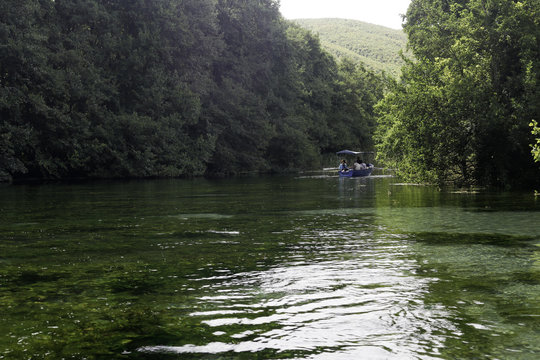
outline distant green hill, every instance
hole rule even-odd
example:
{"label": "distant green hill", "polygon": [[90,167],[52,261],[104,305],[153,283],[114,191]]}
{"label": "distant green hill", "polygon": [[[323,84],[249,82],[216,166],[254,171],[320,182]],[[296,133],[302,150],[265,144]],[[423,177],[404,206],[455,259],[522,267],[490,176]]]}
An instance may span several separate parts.
{"label": "distant green hill", "polygon": [[407,39],[406,34],[402,31],[354,20],[340,19],[331,19],[297,19],[293,20],[298,25],[319,35],[322,46],[329,52],[338,58],[347,57],[353,60],[362,62],[369,68],[379,71],[384,71],[394,76],[399,76],[401,67],[403,63],[398,53],[401,49],[405,50]]}

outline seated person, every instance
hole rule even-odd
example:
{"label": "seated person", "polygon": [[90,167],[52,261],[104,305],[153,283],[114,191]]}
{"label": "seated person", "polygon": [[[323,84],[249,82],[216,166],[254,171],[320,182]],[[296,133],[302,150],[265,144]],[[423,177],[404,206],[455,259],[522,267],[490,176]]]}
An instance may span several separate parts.
{"label": "seated person", "polygon": [[367,167],[366,163],[364,163],[361,159],[360,166],[361,170],[367,169]]}
{"label": "seated person", "polygon": [[338,170],[339,168],[339,171],[343,172],[348,171],[348,167],[346,162],[343,158],[343,160],[341,160],[340,164]]}
{"label": "seated person", "polygon": [[362,170],[367,168],[366,164],[361,160],[361,159],[357,158],[355,163],[354,164],[354,170]]}

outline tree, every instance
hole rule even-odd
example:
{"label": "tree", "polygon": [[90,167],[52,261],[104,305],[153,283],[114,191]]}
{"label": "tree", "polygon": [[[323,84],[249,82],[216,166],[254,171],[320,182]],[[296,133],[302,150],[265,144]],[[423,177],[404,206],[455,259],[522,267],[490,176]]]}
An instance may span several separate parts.
{"label": "tree", "polygon": [[382,98],[385,85],[384,75],[377,75],[372,71],[367,70],[362,64],[357,64],[346,58],[339,63],[338,72],[332,103],[332,108],[328,122],[330,141],[325,150],[330,152],[336,149],[362,149],[369,150],[373,149],[373,135],[376,125],[374,106]]}
{"label": "tree", "polygon": [[400,168],[406,177],[441,183],[451,181],[465,184],[514,185],[537,181],[537,171],[532,167],[527,148],[530,141],[528,125],[538,114],[538,106],[533,98],[539,94],[538,34],[538,3],[533,1],[516,2],[471,0],[467,1],[430,1],[418,0],[410,4],[404,28],[409,37],[409,45],[417,61],[408,61],[403,70],[403,79],[379,105],[380,123],[377,137],[380,158]]}
{"label": "tree", "polygon": [[376,77],[362,68],[349,65],[338,66],[333,58],[323,50],[317,37],[284,20],[279,13],[279,2],[275,0],[164,0],[160,1],[82,0],[6,0],[0,18],[0,37],[2,44],[0,55],[0,180],[35,178],[188,176],[207,174],[230,174],[252,171],[289,171],[317,165],[321,152],[346,144],[368,146],[373,122],[372,105],[380,92]]}
{"label": "tree", "polygon": [[533,157],[536,162],[540,162],[540,127],[538,127],[538,123],[534,120],[533,120],[530,125],[532,128],[532,134],[536,136],[536,143],[532,145],[531,144]]}

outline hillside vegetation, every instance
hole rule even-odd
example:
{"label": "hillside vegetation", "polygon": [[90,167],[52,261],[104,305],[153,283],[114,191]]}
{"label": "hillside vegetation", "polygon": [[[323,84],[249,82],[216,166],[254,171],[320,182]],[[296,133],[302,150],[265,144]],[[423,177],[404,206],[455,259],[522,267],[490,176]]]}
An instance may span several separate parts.
{"label": "hillside vegetation", "polygon": [[321,46],[316,35],[280,17],[278,0],[245,1],[213,0],[110,1],[86,0],[81,2],[4,0],[0,17],[0,40],[3,45],[0,54],[0,182],[32,178],[168,177],[206,175],[225,175],[249,172],[288,171],[320,167],[320,154],[344,148],[370,149],[375,122],[373,107],[382,97],[382,83],[374,73],[350,62],[337,63]]}
{"label": "hillside vegetation", "polygon": [[329,18],[331,19],[298,19],[294,20],[298,25],[319,35],[322,46],[333,55],[339,59],[347,57],[355,61],[364,63],[369,68],[376,71],[384,71],[394,76],[398,76],[400,72],[400,68],[404,64],[399,55],[399,51],[405,49],[407,40],[405,33],[400,30],[391,29],[386,27],[367,23],[361,21],[353,20]]}

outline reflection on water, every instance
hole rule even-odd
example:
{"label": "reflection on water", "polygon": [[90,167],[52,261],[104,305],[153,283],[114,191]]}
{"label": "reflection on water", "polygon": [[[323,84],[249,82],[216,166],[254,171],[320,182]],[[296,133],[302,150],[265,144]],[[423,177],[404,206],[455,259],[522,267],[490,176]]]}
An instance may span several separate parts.
{"label": "reflection on water", "polygon": [[218,181],[186,180],[8,187],[0,189],[0,294],[0,334],[0,359],[118,358],[127,359],[417,359],[505,358],[534,359],[540,357],[540,206],[531,195],[515,193],[463,193],[403,184],[389,177],[346,179],[324,176],[290,178],[231,179]]}
{"label": "reflection on water", "polygon": [[144,352],[195,353],[259,352],[268,350],[297,352],[311,354],[309,358],[360,356],[371,358],[387,358],[391,356],[437,355],[446,337],[456,335],[457,330],[449,319],[448,311],[442,306],[425,306],[422,299],[433,278],[415,278],[409,274],[416,272],[417,264],[410,260],[405,239],[381,234],[373,242],[375,228],[368,228],[360,232],[313,230],[300,235],[301,241],[290,248],[290,262],[262,271],[226,275],[199,280],[213,282],[208,294],[198,298],[196,307],[210,310],[193,312],[188,316],[197,317],[195,321],[208,326],[208,331],[218,335],[220,340],[200,345],[186,344],[179,346],[147,346],[139,349]]}

